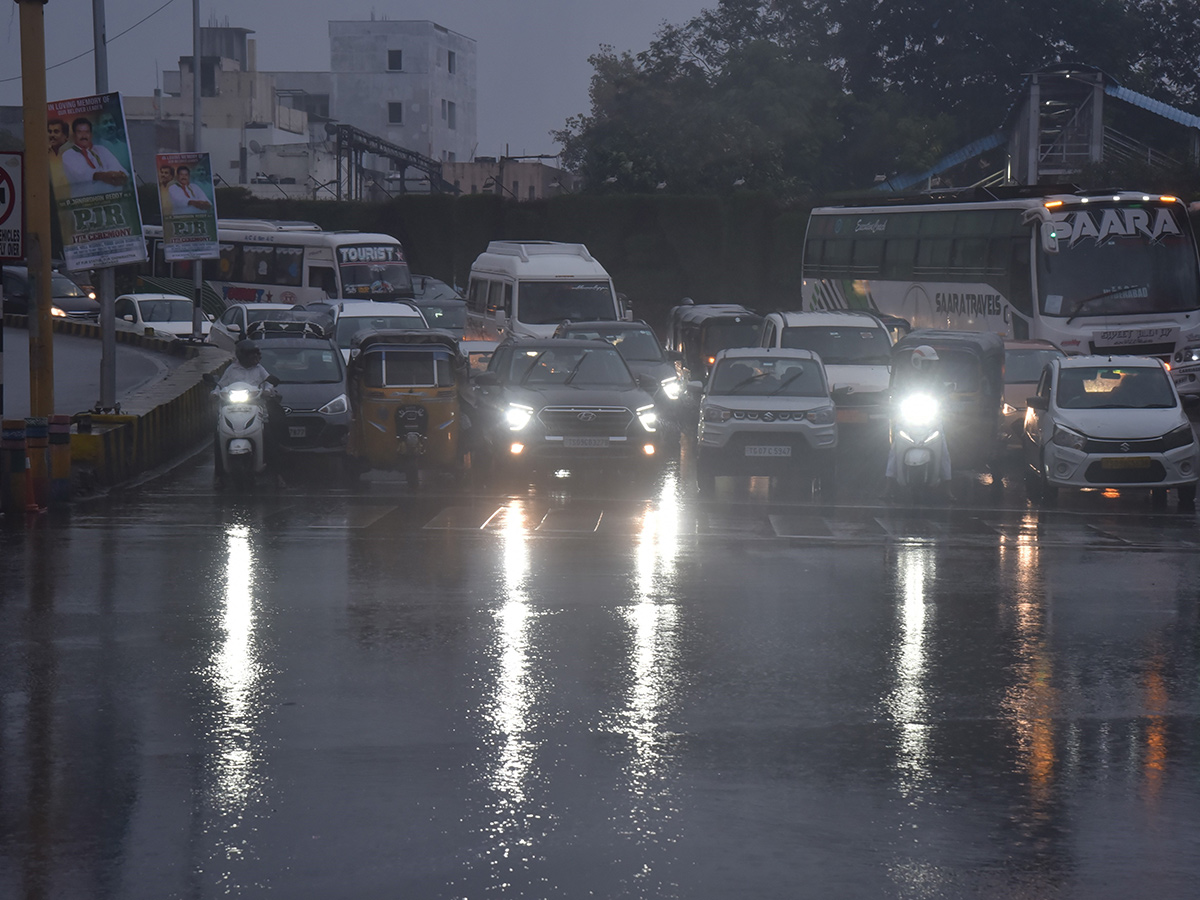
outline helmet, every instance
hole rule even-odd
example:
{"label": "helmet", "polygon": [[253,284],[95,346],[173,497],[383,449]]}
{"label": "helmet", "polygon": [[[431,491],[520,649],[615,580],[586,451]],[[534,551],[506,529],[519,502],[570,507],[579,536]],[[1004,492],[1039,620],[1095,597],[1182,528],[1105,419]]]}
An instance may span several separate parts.
{"label": "helmet", "polygon": [[237,342],[235,349],[235,355],[239,365],[248,368],[258,365],[261,360],[261,350],[255,341],[244,339]]}
{"label": "helmet", "polygon": [[911,357],[912,366],[921,372],[929,371],[938,360],[939,358],[935,349],[927,345],[921,345],[913,350]]}

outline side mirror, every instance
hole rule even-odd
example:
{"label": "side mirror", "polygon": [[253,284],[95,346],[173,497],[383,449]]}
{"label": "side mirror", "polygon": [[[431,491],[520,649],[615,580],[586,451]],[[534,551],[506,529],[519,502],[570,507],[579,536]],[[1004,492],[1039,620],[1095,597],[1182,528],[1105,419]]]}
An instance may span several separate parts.
{"label": "side mirror", "polygon": [[831,390],[831,398],[836,402],[844,401],[849,395],[853,393],[853,386],[841,386]]}
{"label": "side mirror", "polygon": [[673,362],[683,362],[683,354],[675,350],[665,350],[665,355],[667,359]]}
{"label": "side mirror", "polygon": [[480,373],[473,378],[475,385],[481,387],[490,387],[500,385],[499,375],[495,372],[490,371],[486,371]]}
{"label": "side mirror", "polygon": [[658,379],[651,375],[644,374],[636,375],[636,381],[640,389],[651,394],[656,393],[660,386]]}
{"label": "side mirror", "polygon": [[126,314],[122,316],[123,321],[134,322],[136,317],[132,314]]}
{"label": "side mirror", "polygon": [[1027,398],[1026,403],[1027,407],[1041,411],[1046,411],[1048,408],[1048,403],[1046,399],[1036,395]]}
{"label": "side mirror", "polygon": [[698,394],[703,392],[704,386],[704,382],[702,381],[695,380],[687,382],[687,387],[690,392]]}
{"label": "side mirror", "polygon": [[1040,223],[1040,231],[1041,245],[1044,252],[1051,254],[1055,254],[1059,253],[1058,226],[1054,221]]}
{"label": "side mirror", "polygon": [[1180,397],[1183,407],[1193,407],[1200,406],[1200,394],[1184,394]]}

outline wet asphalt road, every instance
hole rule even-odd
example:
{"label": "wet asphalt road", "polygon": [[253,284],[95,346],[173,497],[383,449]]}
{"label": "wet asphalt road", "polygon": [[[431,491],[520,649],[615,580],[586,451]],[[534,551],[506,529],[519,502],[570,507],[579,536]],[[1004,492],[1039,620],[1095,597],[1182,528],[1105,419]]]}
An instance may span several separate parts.
{"label": "wet asphalt road", "polygon": [[309,479],[241,500],[212,492],[204,453],[157,479],[0,532],[0,897],[9,898],[707,898],[1192,898],[1200,881],[1200,535],[1195,514],[1155,509],[1142,497],[1065,496],[1051,512],[1030,508],[1020,487],[964,478],[954,504],[914,509],[879,504],[871,464],[845,468],[837,502],[773,493],[767,482],[719,482],[714,500],[695,497],[686,454],[653,483],[571,479],[475,490],[429,479],[415,497],[389,475],[334,489]]}

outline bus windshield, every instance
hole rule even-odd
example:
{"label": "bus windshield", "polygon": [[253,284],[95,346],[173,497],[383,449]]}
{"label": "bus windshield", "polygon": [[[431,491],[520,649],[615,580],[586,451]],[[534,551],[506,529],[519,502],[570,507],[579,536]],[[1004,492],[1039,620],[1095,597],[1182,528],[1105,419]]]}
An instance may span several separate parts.
{"label": "bus windshield", "polygon": [[1190,311],[1200,307],[1196,253],[1189,231],[1176,225],[1163,209],[1157,222],[1139,230],[1136,219],[1132,227],[1122,228],[1136,212],[1150,220],[1154,215],[1140,210],[1113,209],[1074,213],[1074,221],[1065,221],[1058,254],[1038,252],[1039,306],[1043,315],[1071,319],[1082,316],[1112,316]]}
{"label": "bus windshield", "polygon": [[548,282],[520,281],[519,286],[517,319],[523,323],[532,325],[547,324],[557,324],[566,319],[575,320],[616,320],[614,297],[608,281],[579,281],[573,280]]}
{"label": "bus windshield", "polygon": [[412,296],[413,290],[410,272],[399,245],[374,245],[338,246],[339,269],[342,282],[342,297],[349,299],[366,299],[388,301]]}

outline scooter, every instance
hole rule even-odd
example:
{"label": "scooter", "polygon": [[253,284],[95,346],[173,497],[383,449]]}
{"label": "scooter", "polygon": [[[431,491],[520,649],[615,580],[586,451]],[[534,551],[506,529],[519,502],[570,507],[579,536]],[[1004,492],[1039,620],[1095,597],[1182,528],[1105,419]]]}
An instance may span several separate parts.
{"label": "scooter", "polygon": [[915,500],[932,493],[950,479],[949,458],[942,426],[940,403],[937,398],[927,393],[915,393],[901,398],[893,418],[887,475],[901,492]]}
{"label": "scooter", "polygon": [[266,470],[265,442],[266,436],[266,409],[262,388],[243,382],[235,382],[219,390],[215,452],[219,454],[218,465],[228,476],[233,488],[240,491],[252,488],[256,478]]}

